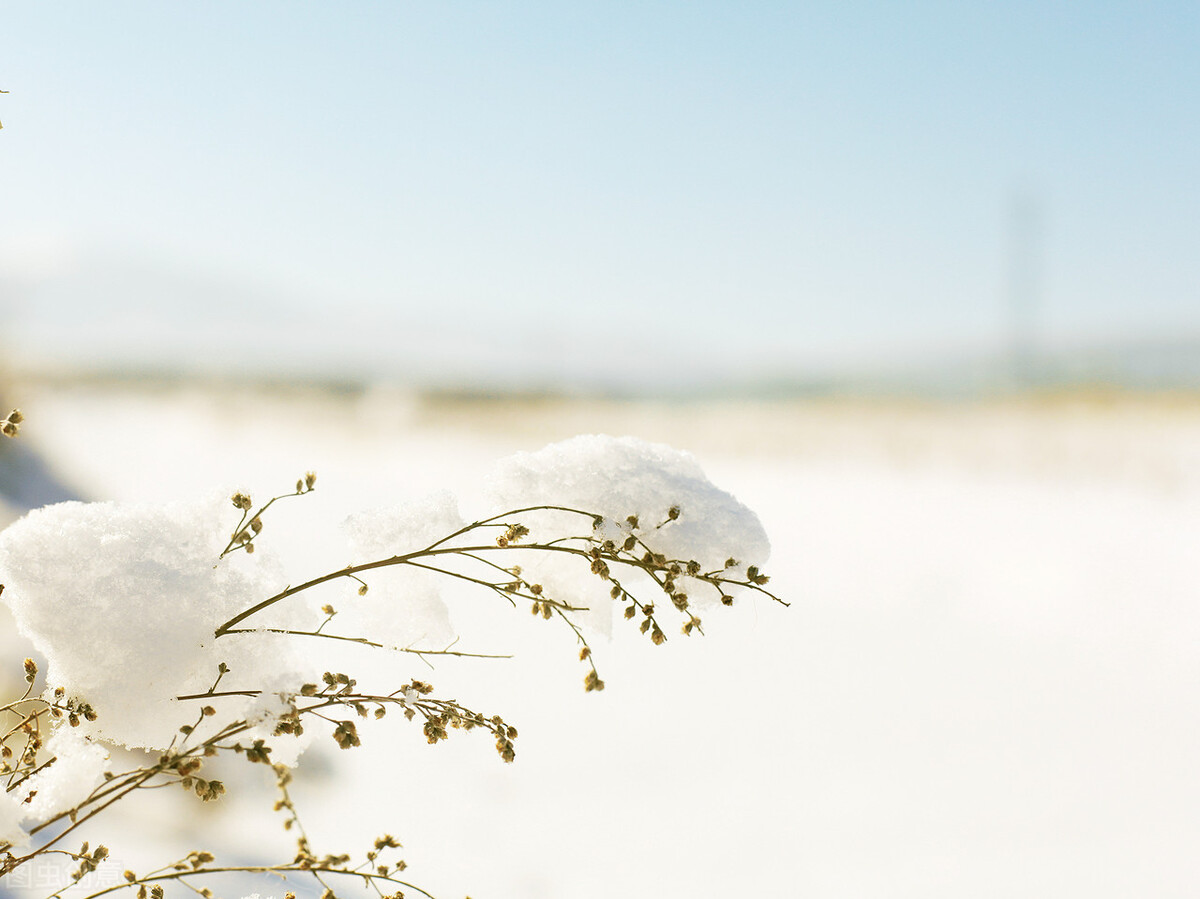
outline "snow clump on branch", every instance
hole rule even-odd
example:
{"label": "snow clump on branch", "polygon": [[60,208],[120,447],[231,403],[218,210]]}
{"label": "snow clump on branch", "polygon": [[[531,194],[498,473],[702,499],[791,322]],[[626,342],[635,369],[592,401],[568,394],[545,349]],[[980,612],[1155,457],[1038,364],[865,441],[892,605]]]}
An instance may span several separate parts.
{"label": "snow clump on branch", "polygon": [[[230,521],[228,494],[198,502],[161,505],[71,502],[36,510],[0,534],[0,583],[20,629],[49,661],[48,684],[89,707],[78,716],[82,733],[132,747],[164,750],[193,711],[175,699],[209,692],[220,668],[231,676],[220,681],[223,714],[272,719],[280,693],[297,690],[314,659],[303,659],[292,635],[325,636],[315,624],[296,620],[297,606],[285,601],[309,583],[277,592],[288,581],[270,552],[249,554],[262,525],[247,496],[237,493],[233,504],[252,518],[222,553]],[[490,517],[465,526],[453,496],[443,493],[409,506],[354,515],[345,524],[355,570],[332,571],[311,584],[353,577],[358,582],[339,603],[337,628],[386,646],[432,649],[452,643],[454,634],[436,583],[465,576],[448,567],[457,553],[485,568],[468,581],[533,600],[535,609],[586,613],[586,623],[607,634],[615,601],[636,603],[627,586],[639,578],[689,616],[684,632],[699,624],[690,608],[731,602],[740,585],[766,583],[757,570],[770,553],[767,538],[755,513],[710,482],[691,455],[631,438],[583,436],[502,461],[490,480]],[[650,603],[625,607],[645,617],[642,630],[662,640]],[[534,553],[539,583],[521,569],[523,553]],[[411,565],[385,561],[400,554],[416,554]],[[484,581],[496,577],[512,579],[506,587]],[[313,489],[311,474],[294,495]],[[605,559],[620,567],[621,587]],[[239,691],[255,692],[255,699],[240,700]],[[321,610],[332,621],[333,606]]]}
{"label": "snow clump on branch", "polygon": [[227,500],[215,498],[206,501],[160,505],[68,502],[33,511],[0,534],[0,581],[7,586],[1,597],[10,606],[20,630],[48,660],[50,685],[64,688],[68,696],[84,698],[95,711],[96,721],[83,721],[84,730],[126,746],[165,749],[183,717],[191,716],[174,702],[174,696],[207,690],[231,647],[214,648],[214,625],[263,596],[272,565],[242,557],[215,566],[228,525]]}
{"label": "snow clump on branch", "polygon": [[[595,533],[619,546],[635,535],[638,549],[652,551],[672,560],[694,561],[702,572],[722,571],[729,578],[745,578],[750,566],[760,566],[769,558],[770,542],[756,514],[730,494],[711,484],[692,454],[630,437],[585,434],[530,453],[518,453],[496,464],[488,488],[493,511],[541,504],[561,506],[603,516]],[[536,562],[538,576],[558,590],[584,596],[597,591],[595,579],[567,558],[542,558]],[[564,511],[528,519],[531,540],[552,539],[579,528],[579,518]],[[676,579],[698,608],[714,604],[721,595],[685,575]],[[593,629],[606,634],[611,630],[611,603],[592,601],[586,620]],[[738,587],[726,587],[726,595],[737,593]]]}
{"label": "snow clump on branch", "polygon": [[[370,634],[373,639],[390,646],[438,649],[452,642],[455,636],[448,611],[439,591],[440,578],[432,572],[406,566],[378,569],[372,573],[370,589],[361,588],[360,596],[339,611],[339,624],[354,633]],[[350,516],[342,526],[350,541],[351,560],[358,563],[424,548],[464,526],[454,495],[444,491],[397,508],[369,510]]]}

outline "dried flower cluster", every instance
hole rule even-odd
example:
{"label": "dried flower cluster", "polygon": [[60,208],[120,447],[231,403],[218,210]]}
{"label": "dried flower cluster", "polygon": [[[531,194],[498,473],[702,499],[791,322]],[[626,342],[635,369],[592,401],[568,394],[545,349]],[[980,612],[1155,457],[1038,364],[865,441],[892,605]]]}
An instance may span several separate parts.
{"label": "dried flower cluster", "polygon": [[17,436],[19,432],[19,427],[24,419],[22,414],[19,409],[13,409],[0,423],[0,434],[6,437],[12,438]]}
{"label": "dried flower cluster", "polygon": [[254,540],[263,529],[262,515],[277,501],[292,496],[302,496],[315,490],[316,474],[310,470],[301,478],[297,479],[294,492],[274,496],[258,509],[253,511],[254,505],[250,496],[240,491],[234,494],[230,499],[234,507],[243,513],[233,531],[229,541],[220,554],[222,558],[229,553],[239,549],[251,554],[255,551]]}

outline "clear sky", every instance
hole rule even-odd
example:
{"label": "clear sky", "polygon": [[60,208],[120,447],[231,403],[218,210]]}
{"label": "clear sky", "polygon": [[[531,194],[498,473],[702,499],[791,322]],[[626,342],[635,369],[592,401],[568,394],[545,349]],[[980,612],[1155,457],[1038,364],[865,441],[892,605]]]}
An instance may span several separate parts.
{"label": "clear sky", "polygon": [[[1028,326],[1044,344],[1200,333],[1200,4],[1127,2],[510,2],[48,2],[0,1],[0,200],[0,320],[8,354],[40,361],[58,356],[388,371],[426,378],[696,379],[1001,347],[1014,326],[1009,282],[1025,273]],[[1024,205],[1027,227],[1014,229],[1014,207]]]}

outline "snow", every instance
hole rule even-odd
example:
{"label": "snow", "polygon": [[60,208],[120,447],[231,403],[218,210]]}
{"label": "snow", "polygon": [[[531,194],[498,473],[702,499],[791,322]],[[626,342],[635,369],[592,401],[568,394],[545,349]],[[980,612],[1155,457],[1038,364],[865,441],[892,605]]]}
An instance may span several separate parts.
{"label": "snow", "polygon": [[87,797],[101,781],[109,759],[109,753],[104,747],[89,739],[76,728],[61,726],[54,729],[45,746],[46,754],[57,759],[54,763],[31,777],[22,787],[22,791],[37,793],[25,808],[26,822],[39,822],[61,811],[72,807]]}
{"label": "snow", "polygon": [[18,848],[24,847],[28,842],[29,836],[21,825],[24,813],[21,803],[24,795],[13,792],[0,791],[0,846],[7,842]]}
{"label": "snow", "polygon": [[[545,503],[572,507],[605,517],[600,536],[622,541],[631,531],[625,520],[634,515],[639,521],[638,531],[651,549],[675,560],[697,560],[703,570],[724,570],[730,556],[738,561],[734,568],[743,577],[748,564],[763,565],[769,554],[769,541],[756,515],[730,494],[712,485],[693,456],[667,446],[629,437],[584,434],[531,453],[519,453],[498,463],[492,476],[491,493],[497,511]],[[554,537],[572,524],[569,516],[553,516],[553,526],[540,525],[545,536]],[[669,517],[673,508],[679,517]]]}
{"label": "snow", "polygon": [[[65,502],[35,510],[0,534],[0,576],[8,589],[4,595],[21,631],[48,660],[50,685],[91,704],[99,720],[82,724],[88,732],[128,747],[165,749],[189,716],[176,697],[204,692],[223,663],[235,676],[221,687],[299,689],[305,672],[288,667],[279,634],[235,634],[218,645],[214,632],[222,623],[273,594],[272,585],[282,583],[277,564],[237,551],[220,558],[220,550],[237,519],[229,501],[215,496],[202,502],[151,504]],[[747,560],[759,563],[767,557],[767,540],[755,514],[707,481],[691,456],[633,438],[581,437],[499,463],[492,490],[500,508],[543,503],[572,506],[603,515],[617,540],[637,532],[650,550],[744,579]],[[404,566],[370,572],[370,580],[343,604],[342,633],[398,647],[442,648],[455,639],[435,571]],[[353,515],[346,520],[352,564],[368,563],[424,548],[464,526],[453,495],[443,492],[408,505]],[[592,516],[558,512],[532,538],[544,542],[592,530]],[[568,566],[595,580],[576,558]],[[625,522],[628,515],[646,520],[641,528]],[[277,626],[306,630],[292,618]],[[242,627],[262,627],[258,618]]]}
{"label": "snow", "polygon": [[158,505],[119,503],[63,503],[35,510],[0,534],[0,581],[7,586],[2,598],[13,612],[19,629],[48,660],[50,685],[64,687],[70,697],[82,697],[94,707],[99,719],[88,729],[124,745],[164,749],[177,728],[194,716],[176,706],[174,696],[205,690],[215,677],[220,659],[213,654],[213,625],[259,598],[263,588],[262,565],[250,568],[239,558],[217,567],[217,556],[237,516],[231,506],[215,497],[204,501]]}
{"label": "snow", "polygon": [[[558,511],[534,511],[512,517],[530,529],[529,541],[551,540],[567,535],[593,535],[620,545],[631,535],[640,539],[646,550],[659,553],[671,560],[698,562],[702,571],[722,571],[732,579],[745,579],[748,565],[762,566],[769,554],[769,541],[755,513],[710,482],[693,456],[667,446],[630,437],[580,435],[533,452],[520,452],[497,463],[488,483],[489,515],[539,505],[564,506],[587,514]],[[613,609],[621,609],[607,595],[609,587],[575,559],[529,553],[519,558],[527,576],[548,587],[548,594],[588,608],[584,621],[595,633],[611,634]],[[717,603],[722,592],[685,575],[676,581],[693,608],[702,609]],[[653,602],[656,588],[626,571],[619,573],[623,584],[632,589],[636,583]],[[730,587],[725,593],[737,595],[741,588]],[[590,515],[603,517],[595,526]]]}
{"label": "snow", "polygon": [[[442,649],[456,638],[449,611],[442,598],[440,587],[444,578],[420,569],[394,567],[371,572],[368,578],[369,588],[365,595],[353,595],[339,605],[338,627],[342,632],[365,635],[388,646]],[[373,509],[350,515],[342,525],[350,542],[349,558],[352,564],[360,564],[420,549],[458,530],[464,524],[454,495],[446,490],[399,506]]]}
{"label": "snow", "polygon": [[[774,546],[771,588],[793,602],[789,610],[750,597],[704,616],[707,636],[654,647],[624,632],[596,650],[608,689],[584,696],[570,641],[529,619],[442,592],[456,630],[485,620],[490,649],[512,649],[515,660],[408,663],[404,671],[486,712],[498,711],[520,728],[516,764],[505,766],[474,733],[431,747],[401,719],[362,727],[363,747],[343,754],[323,735],[302,760],[293,793],[316,845],[348,849],[390,829],[405,843],[410,879],[436,894],[529,897],[804,895],[828,899],[866,895],[944,897],[1191,895],[1200,877],[1195,810],[1200,804],[1200,718],[1195,701],[1200,631],[1194,556],[1200,533],[1200,410],[1185,403],[931,409],[876,405],[651,408],[586,404],[440,407],[334,398],[42,391],[21,396],[30,423],[22,433],[59,471],[103,499],[164,499],[235,482],[268,491],[283,473],[317,469],[320,488],[269,523],[272,550],[290,567],[293,548],[314,573],[350,562],[344,540],[323,527],[362,507],[404,506],[443,486],[461,498],[469,519],[496,506],[468,487],[496,458],[595,430],[691,449],[709,477],[756,511]],[[205,820],[204,829],[234,847],[254,844],[273,824],[239,813]],[[351,671],[363,681],[389,673],[373,657]],[[124,841],[141,841],[133,821]]]}

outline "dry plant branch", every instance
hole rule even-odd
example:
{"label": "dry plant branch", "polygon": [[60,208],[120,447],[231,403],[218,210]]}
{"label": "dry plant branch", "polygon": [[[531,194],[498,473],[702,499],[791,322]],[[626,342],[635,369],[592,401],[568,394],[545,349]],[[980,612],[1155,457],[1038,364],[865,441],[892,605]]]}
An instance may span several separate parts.
{"label": "dry plant branch", "polygon": [[[269,694],[279,703],[270,713],[233,713],[232,701],[269,695],[256,685],[220,688],[231,669],[222,661],[207,691],[175,695],[196,710],[155,760],[120,771],[105,770],[103,781],[73,805],[47,814],[27,829],[33,845],[24,851],[0,838],[0,879],[38,858],[61,855],[79,866],[50,899],[82,895],[87,899],[135,889],[138,899],[162,899],[164,884],[178,883],[207,898],[213,895],[203,878],[249,872],[310,876],[333,899],[332,881],[357,883],[388,899],[406,891],[430,895],[397,875],[407,867],[403,859],[382,854],[401,847],[391,836],[383,836],[352,866],[351,855],[314,853],[288,789],[291,771],[273,761],[271,742],[304,733],[306,728],[326,728],[341,750],[361,745],[357,722],[384,718],[392,711],[419,725],[428,744],[446,740],[454,730],[487,732],[503,762],[514,761],[517,730],[499,715],[485,715],[453,699],[435,696],[433,686],[415,678],[393,690],[365,691],[347,674],[327,671],[319,683],[299,683],[293,690]],[[708,591],[723,605],[732,605],[738,588],[787,605],[766,587],[768,577],[732,557],[716,568],[658,551],[659,538],[687,518],[678,504],[662,509],[655,525],[645,529],[633,513],[619,520],[569,505],[535,504],[522,506],[460,526],[417,549],[373,559],[323,573],[248,605],[214,626],[211,632],[218,643],[268,633],[288,638],[346,643],[428,657],[500,659],[509,655],[455,650],[456,641],[439,650],[389,645],[367,633],[333,633],[338,613],[331,604],[321,607],[322,619],[256,627],[252,619],[269,609],[295,617],[308,613],[285,605],[288,599],[344,578],[354,582],[357,596],[367,595],[372,574],[385,569],[405,569],[488,593],[512,605],[526,601],[535,616],[562,621],[574,635],[580,661],[586,663],[585,691],[605,688],[579,617],[591,606],[548,586],[529,572],[542,560],[559,560],[580,569],[609,601],[620,604],[624,620],[640,619],[638,630],[658,646],[667,640],[655,600],[661,597],[682,618],[682,634],[703,633],[689,589]],[[273,772],[284,829],[296,834],[295,857],[264,865],[220,865],[212,853],[198,850],[144,874],[125,871],[124,882],[88,891],[83,881],[109,854],[106,846],[65,848],[80,829],[116,804],[144,790],[179,787],[207,802],[217,800],[227,791],[224,782],[209,776],[206,766],[211,758],[237,756]],[[47,735],[97,719],[85,697],[68,696],[62,688],[35,693],[36,663],[24,661],[25,690],[0,707],[0,747],[5,793],[29,803],[39,781],[59,760],[47,751]],[[253,553],[267,514],[279,500],[313,492],[316,476],[310,471],[297,481],[294,491],[276,495],[258,507],[241,491],[230,498],[240,516],[215,564],[237,551]],[[16,436],[23,416],[15,409],[0,428],[6,437]],[[549,536],[532,538],[532,527]]]}

